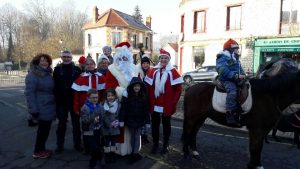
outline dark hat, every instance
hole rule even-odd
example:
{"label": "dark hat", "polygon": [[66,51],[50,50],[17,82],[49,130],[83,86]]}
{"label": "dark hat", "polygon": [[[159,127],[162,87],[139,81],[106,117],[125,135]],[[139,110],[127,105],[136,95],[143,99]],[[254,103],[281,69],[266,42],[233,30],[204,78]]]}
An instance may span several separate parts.
{"label": "dark hat", "polygon": [[150,65],[150,59],[145,53],[142,57],[141,62],[142,65],[144,62],[148,62]]}

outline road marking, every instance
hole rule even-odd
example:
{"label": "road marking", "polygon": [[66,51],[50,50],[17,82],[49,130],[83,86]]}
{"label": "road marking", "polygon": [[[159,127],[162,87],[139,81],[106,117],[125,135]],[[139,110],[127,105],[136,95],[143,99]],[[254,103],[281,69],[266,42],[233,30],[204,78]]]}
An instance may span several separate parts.
{"label": "road marking", "polygon": [[[213,135],[222,136],[228,137],[241,139],[248,140],[250,139],[247,137],[237,136],[226,134],[221,133],[217,133],[205,130],[198,130],[201,132]],[[276,143],[274,144],[289,145],[294,145],[290,143],[279,142],[271,141],[268,141],[273,144]],[[183,129],[182,127],[172,126],[170,127],[181,130]]]}
{"label": "road marking", "polygon": [[26,108],[28,107],[24,104],[20,102],[17,102],[19,103],[15,103],[19,106],[25,108]]}

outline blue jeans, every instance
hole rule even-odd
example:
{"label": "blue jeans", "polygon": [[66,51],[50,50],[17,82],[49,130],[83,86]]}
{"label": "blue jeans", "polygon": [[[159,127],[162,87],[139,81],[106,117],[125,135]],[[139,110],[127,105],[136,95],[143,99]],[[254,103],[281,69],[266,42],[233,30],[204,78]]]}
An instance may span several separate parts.
{"label": "blue jeans", "polygon": [[227,93],[226,102],[226,110],[229,111],[235,111],[237,108],[237,100],[236,102],[237,96],[237,88],[236,83],[235,83],[231,81],[222,81],[222,83],[224,86]]}

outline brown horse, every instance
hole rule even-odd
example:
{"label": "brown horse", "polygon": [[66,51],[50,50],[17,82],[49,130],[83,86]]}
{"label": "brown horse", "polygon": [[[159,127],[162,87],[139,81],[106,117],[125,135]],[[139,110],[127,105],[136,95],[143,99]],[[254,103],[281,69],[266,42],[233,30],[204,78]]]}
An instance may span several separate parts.
{"label": "brown horse", "polygon": [[[241,121],[242,125],[246,126],[249,132],[249,143],[250,159],[247,165],[248,169],[263,168],[261,162],[261,153],[263,146],[263,141],[266,134],[268,132],[273,128],[279,118],[282,111],[284,109],[297,99],[300,99],[300,72],[290,74],[282,74],[269,79],[250,79],[251,88],[253,100],[253,104],[251,110],[247,114],[243,115]],[[193,155],[197,157],[198,153],[196,149],[196,136],[200,127],[201,127],[207,117],[222,125],[226,125],[225,114],[215,111],[212,106],[212,98],[215,84],[210,82],[203,82],[190,87],[186,92],[184,98],[184,110],[183,141],[184,143],[183,148],[185,158],[189,157],[189,149],[193,150]]]}

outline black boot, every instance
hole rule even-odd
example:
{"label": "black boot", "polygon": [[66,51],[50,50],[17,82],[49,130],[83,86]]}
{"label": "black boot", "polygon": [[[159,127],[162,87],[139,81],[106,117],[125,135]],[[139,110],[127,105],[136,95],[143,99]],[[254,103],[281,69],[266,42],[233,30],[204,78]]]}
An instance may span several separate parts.
{"label": "black boot", "polygon": [[169,139],[168,138],[164,138],[164,142],[163,145],[161,152],[162,155],[168,153],[169,151]]}
{"label": "black boot", "polygon": [[148,136],[146,134],[142,134],[144,135],[141,135],[142,144],[148,144],[149,143]]}
{"label": "black boot", "polygon": [[110,152],[110,159],[111,163],[115,163],[116,161],[116,156],[114,152]]}
{"label": "black boot", "polygon": [[228,125],[233,126],[240,126],[240,125],[239,121],[236,121],[239,120],[239,116],[238,115],[238,119],[237,119],[236,114],[234,111],[227,111],[226,114],[226,121]]}
{"label": "black boot", "polygon": [[111,155],[109,151],[108,153],[104,153],[105,155],[104,154],[105,162],[107,164],[111,163]]}

